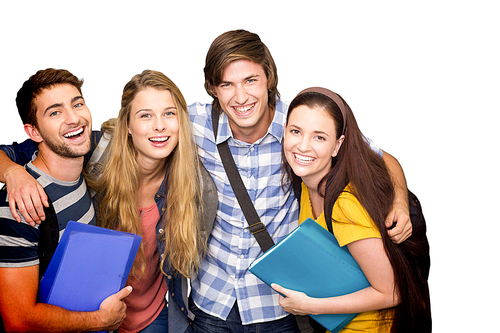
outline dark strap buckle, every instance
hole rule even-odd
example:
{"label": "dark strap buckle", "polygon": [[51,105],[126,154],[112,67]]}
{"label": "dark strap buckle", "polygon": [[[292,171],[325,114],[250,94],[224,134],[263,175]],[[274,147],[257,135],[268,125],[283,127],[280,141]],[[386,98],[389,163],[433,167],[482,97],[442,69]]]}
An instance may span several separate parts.
{"label": "dark strap buckle", "polygon": [[251,225],[249,225],[249,231],[253,234],[257,234],[255,233],[261,232],[266,230],[266,228],[263,222],[260,221]]}

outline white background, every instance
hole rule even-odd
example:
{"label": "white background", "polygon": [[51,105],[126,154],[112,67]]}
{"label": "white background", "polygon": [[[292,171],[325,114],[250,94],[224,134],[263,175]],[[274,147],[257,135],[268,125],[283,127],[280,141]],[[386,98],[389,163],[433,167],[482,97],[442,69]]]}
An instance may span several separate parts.
{"label": "white background", "polygon": [[403,166],[409,186],[421,199],[427,221],[432,260],[430,281],[434,327],[434,332],[489,332],[497,330],[499,289],[498,264],[499,205],[498,146],[494,132],[497,128],[500,66],[498,6],[492,1],[284,1],[278,4],[274,1],[182,1],[101,1],[11,1],[2,3],[0,25],[0,142],[22,141],[26,138],[15,104],[15,96],[24,81],[38,70],[50,67],[67,69],[85,81],[83,91],[97,130],[104,119],[117,116],[123,85],[134,75],[145,69],[161,70],[181,88],[188,103],[212,101],[203,89],[203,67],[206,53],[213,39],[225,31],[242,28],[257,33],[269,48],[277,64],[279,76],[279,90],[284,100],[289,101],[302,89],[311,86],[324,86],[341,94],[351,106],[363,132],[382,148],[395,156]]}

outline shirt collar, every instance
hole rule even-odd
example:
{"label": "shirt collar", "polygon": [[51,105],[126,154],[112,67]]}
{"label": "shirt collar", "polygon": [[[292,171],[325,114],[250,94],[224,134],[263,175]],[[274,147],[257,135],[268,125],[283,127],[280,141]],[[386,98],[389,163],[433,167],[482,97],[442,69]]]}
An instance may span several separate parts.
{"label": "shirt collar", "polygon": [[[265,136],[269,134],[273,136],[281,143],[283,137],[284,129],[284,124],[287,110],[287,106],[283,101],[277,100],[275,107],[275,111],[272,123],[271,123]],[[231,138],[235,139],[229,124],[228,117],[223,111],[219,118],[218,131],[216,139],[216,144],[219,144]],[[258,143],[262,138],[257,141]]]}

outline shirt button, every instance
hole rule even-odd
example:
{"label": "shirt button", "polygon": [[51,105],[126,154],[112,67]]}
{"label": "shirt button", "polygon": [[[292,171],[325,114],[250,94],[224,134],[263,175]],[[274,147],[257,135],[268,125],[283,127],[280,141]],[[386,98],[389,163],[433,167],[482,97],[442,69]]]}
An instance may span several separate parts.
{"label": "shirt button", "polygon": [[244,259],[244,255],[242,255],[244,254],[240,255],[240,259]]}
{"label": "shirt button", "polygon": [[171,293],[171,297],[174,298],[174,293]]}
{"label": "shirt button", "polygon": [[161,257],[162,260],[164,258],[164,254],[161,254],[160,258]]}
{"label": "shirt button", "polygon": [[184,307],[180,307],[182,308],[179,310],[184,311]]}
{"label": "shirt button", "polygon": [[171,279],[171,275],[168,275],[166,276],[169,281]]}
{"label": "shirt button", "polygon": [[164,230],[160,228],[159,231],[158,229],[159,234],[163,234]]}

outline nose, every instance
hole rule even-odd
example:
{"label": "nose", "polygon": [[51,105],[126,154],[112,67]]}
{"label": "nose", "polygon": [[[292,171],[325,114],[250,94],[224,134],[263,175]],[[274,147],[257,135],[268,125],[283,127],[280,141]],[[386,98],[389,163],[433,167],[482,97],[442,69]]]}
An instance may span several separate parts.
{"label": "nose", "polygon": [[66,116],[65,121],[67,124],[78,124],[80,120],[80,116],[77,113],[73,108],[67,108],[69,109],[65,112]]}
{"label": "nose", "polygon": [[239,85],[240,86],[236,86],[235,93],[235,102],[238,104],[242,105],[246,103],[248,99],[248,95],[245,88],[243,86]]}
{"label": "nose", "polygon": [[166,126],[162,118],[160,117],[159,117],[155,119],[153,126],[154,131],[159,132],[161,132],[165,130]]}
{"label": "nose", "polygon": [[302,136],[299,140],[298,144],[297,145],[298,150],[302,152],[306,152],[309,148],[310,147],[309,142],[309,141],[306,137]]}

